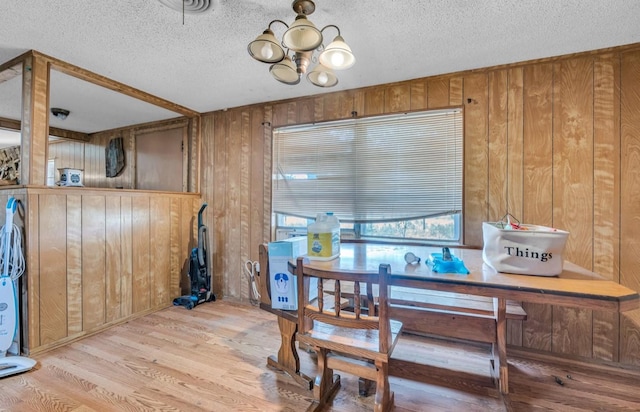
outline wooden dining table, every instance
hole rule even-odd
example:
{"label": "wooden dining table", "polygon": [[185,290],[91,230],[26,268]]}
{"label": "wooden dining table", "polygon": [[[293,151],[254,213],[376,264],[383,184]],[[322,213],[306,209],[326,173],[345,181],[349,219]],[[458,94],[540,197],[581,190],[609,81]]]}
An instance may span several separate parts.
{"label": "wooden dining table", "polygon": [[[429,263],[429,256],[443,251],[438,247],[361,243],[342,243],[339,257],[328,261],[308,260],[303,265],[304,273],[325,272],[352,272],[376,274],[380,264],[389,264],[391,268],[390,286],[482,296],[493,298],[497,331],[496,376],[501,393],[508,393],[506,350],[506,301],[520,301],[613,312],[622,312],[640,308],[640,297],[638,292],[570,262],[564,261],[562,273],[554,277],[501,273],[484,263],[481,249],[451,248],[453,255],[462,261],[470,273],[437,273]],[[282,341],[277,357],[269,357],[267,363],[271,366],[287,372],[303,385],[310,385],[312,379],[301,374],[295,344],[296,322],[295,312],[273,310],[264,299],[260,307],[277,315]],[[422,259],[419,263],[407,263],[404,256],[409,252]],[[266,264],[266,247],[261,245],[260,252],[262,265]],[[294,273],[296,262],[293,258],[289,263],[290,270]]]}

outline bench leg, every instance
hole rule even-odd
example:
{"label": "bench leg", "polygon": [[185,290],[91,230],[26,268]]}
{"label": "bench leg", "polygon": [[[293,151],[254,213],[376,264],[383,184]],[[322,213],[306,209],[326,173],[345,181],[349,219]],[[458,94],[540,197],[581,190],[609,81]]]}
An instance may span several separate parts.
{"label": "bench leg", "polygon": [[508,369],[506,349],[507,322],[506,317],[506,299],[500,298],[494,298],[494,307],[496,322],[496,342],[492,344],[492,375],[497,382],[498,388],[502,394],[508,394]]}
{"label": "bench leg", "polygon": [[327,363],[327,358],[329,350],[325,348],[317,348],[316,351],[317,355],[318,375],[315,380],[313,390],[315,401],[308,407],[307,412],[316,412],[324,410],[331,401],[339,388],[341,383],[339,375],[333,373],[333,369],[330,368]]}
{"label": "bench leg", "polygon": [[278,316],[278,325],[281,336],[281,345],[277,357],[271,356],[267,357],[267,365],[288,374],[300,385],[308,389],[312,389],[313,379],[300,372],[300,360],[295,345],[297,329],[297,323],[288,320]]}

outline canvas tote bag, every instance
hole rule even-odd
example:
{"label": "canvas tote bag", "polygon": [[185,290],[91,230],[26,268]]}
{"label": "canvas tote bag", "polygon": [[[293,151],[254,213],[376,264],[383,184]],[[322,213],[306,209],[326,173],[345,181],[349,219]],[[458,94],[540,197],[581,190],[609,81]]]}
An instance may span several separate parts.
{"label": "canvas tote bag", "polygon": [[498,222],[483,222],[483,259],[485,263],[499,272],[530,275],[547,276],[556,276],[562,272],[563,264],[563,252],[569,232],[544,226],[524,224],[511,224],[510,219],[505,220]]}

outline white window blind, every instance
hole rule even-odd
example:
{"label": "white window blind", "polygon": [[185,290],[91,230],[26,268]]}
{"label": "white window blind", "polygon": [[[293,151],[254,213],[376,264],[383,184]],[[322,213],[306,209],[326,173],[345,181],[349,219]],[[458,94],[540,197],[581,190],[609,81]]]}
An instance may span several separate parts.
{"label": "white window blind", "polygon": [[298,126],[291,126],[274,129],[272,202],[273,212],[314,219],[317,213],[332,211],[343,222],[365,223],[416,219],[462,212],[462,117],[461,108],[365,118]]}

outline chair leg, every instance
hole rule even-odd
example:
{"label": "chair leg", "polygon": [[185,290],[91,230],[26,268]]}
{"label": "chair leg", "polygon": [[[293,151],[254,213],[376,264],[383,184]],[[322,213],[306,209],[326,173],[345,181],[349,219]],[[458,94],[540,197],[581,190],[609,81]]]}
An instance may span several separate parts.
{"label": "chair leg", "polygon": [[394,393],[390,389],[388,377],[389,375],[389,367],[388,363],[376,361],[377,374],[376,383],[376,392],[374,406],[374,412],[387,412],[393,410],[394,400]]}
{"label": "chair leg", "polygon": [[[363,397],[367,397],[375,393],[376,386],[376,381],[367,379],[359,376],[359,395]],[[375,367],[374,360],[367,360],[367,362],[371,364],[372,368]]]}
{"label": "chair leg", "polygon": [[317,348],[317,362],[319,374],[316,376],[313,389],[315,401],[306,411],[321,411],[330,402],[340,386],[340,376],[336,374],[333,374],[333,369],[330,369],[327,365],[327,355],[330,351],[324,348]]}
{"label": "chair leg", "polygon": [[364,378],[360,377],[359,380],[359,395],[363,397],[367,397],[374,393],[375,389],[375,383],[377,382]]}

